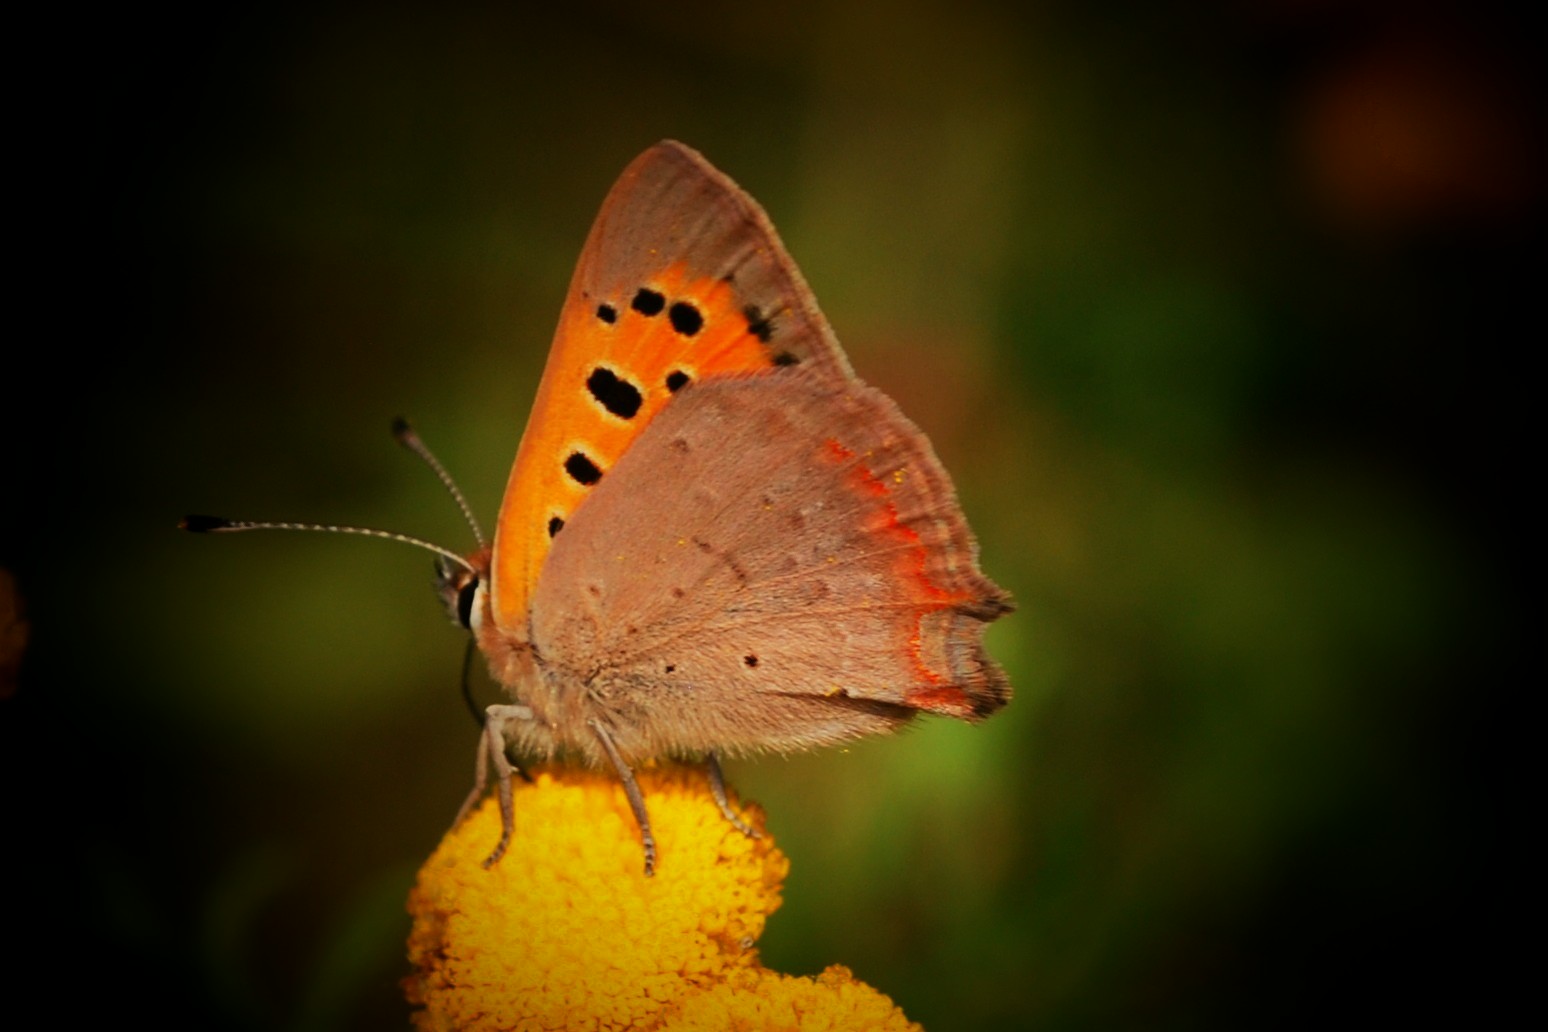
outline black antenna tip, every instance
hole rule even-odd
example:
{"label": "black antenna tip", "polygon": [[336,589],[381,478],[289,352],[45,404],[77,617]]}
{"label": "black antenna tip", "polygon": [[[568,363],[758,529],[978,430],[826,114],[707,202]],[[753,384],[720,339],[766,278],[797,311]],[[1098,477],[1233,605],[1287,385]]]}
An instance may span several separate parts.
{"label": "black antenna tip", "polygon": [[191,515],[184,516],[178,525],[180,529],[197,533],[202,533],[229,529],[233,524],[232,520],[206,515]]}
{"label": "black antenna tip", "polygon": [[392,430],[393,436],[401,442],[409,437],[413,436],[414,432],[409,422],[403,417],[399,416],[394,418],[392,422]]}

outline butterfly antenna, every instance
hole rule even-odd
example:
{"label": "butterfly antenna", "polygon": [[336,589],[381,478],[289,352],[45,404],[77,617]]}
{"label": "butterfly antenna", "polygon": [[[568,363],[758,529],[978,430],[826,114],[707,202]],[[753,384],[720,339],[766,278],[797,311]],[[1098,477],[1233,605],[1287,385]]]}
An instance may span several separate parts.
{"label": "butterfly antenna", "polygon": [[406,419],[397,416],[392,423],[392,433],[399,443],[413,452],[428,465],[441,481],[458,505],[480,548],[487,548],[487,543],[479,524],[469,504],[450,474],[423,442]]}
{"label": "butterfly antenna", "polygon": [[179,529],[197,533],[221,533],[260,530],[288,530],[361,535],[413,545],[439,555],[471,573],[477,572],[465,558],[450,550],[421,539],[400,533],[357,527],[285,522],[268,522],[233,520],[205,515],[187,515],[179,523]]}

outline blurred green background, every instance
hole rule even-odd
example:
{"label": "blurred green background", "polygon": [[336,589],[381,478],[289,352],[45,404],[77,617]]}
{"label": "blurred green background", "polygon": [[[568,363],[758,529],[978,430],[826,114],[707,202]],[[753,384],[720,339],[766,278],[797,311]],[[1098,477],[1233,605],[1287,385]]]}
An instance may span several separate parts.
{"label": "blurred green background", "polygon": [[1531,498],[1529,346],[1541,289],[1543,174],[1535,35],[1491,5],[1294,2],[1020,5],[912,0],[900,3],[490,5],[255,8],[173,16],[137,8],[38,39],[56,63],[37,87],[37,144],[12,151],[39,179],[17,202],[35,238],[21,300],[45,328],[13,328],[4,381],[21,470],[6,487],[0,565],[13,571],[33,636],[2,703],[9,883],[32,961],[8,971],[14,1002],[63,978],[63,1007],[111,1020],[138,1009],[174,1027],[307,1030],[403,1028],[403,897],[469,785],[476,733],[456,694],[463,642],[431,597],[427,556],[370,541],[291,535],[191,538],[172,529],[184,511],[385,526],[463,548],[468,536],[438,485],[387,437],[389,418],[408,414],[491,522],[580,243],[610,182],[641,149],[667,135],[695,145],[766,205],[864,379],[886,389],[933,436],[981,541],[984,567],[1020,604],[989,636],[1018,693],[1008,710],[978,728],[929,719],[908,734],[827,753],[730,764],[734,786],[763,803],[794,870],[762,946],[769,966],[797,974],[844,962],[931,1029],[1276,1027],[1443,1011],[1486,1019],[1519,968],[1500,928],[1526,916],[1515,838],[1528,693],[1542,689],[1540,506]]}

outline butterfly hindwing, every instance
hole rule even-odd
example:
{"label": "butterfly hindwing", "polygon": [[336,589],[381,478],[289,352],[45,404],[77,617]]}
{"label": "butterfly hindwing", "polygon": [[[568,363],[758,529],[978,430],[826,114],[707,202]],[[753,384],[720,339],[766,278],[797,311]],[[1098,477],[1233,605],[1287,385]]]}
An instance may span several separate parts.
{"label": "butterfly hindwing", "polygon": [[922,433],[881,393],[854,380],[835,381],[813,371],[781,369],[708,381],[685,389],[635,442],[556,541],[532,599],[532,643],[559,684],[575,684],[627,754],[646,756],[668,751],[796,749],[888,729],[922,709],[975,719],[1003,706],[1010,688],[981,645],[984,625],[1009,609],[1008,598],[976,566],[976,547],[947,476]]}

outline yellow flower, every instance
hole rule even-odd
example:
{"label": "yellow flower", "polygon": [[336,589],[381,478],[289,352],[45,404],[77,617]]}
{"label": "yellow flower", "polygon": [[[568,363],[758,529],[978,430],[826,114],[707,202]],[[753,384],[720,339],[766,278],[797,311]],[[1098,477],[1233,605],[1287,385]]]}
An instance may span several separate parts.
{"label": "yellow flower", "polygon": [[[404,981],[418,1030],[558,1030],[565,1032],[772,1032],[776,1030],[920,1030],[886,997],[835,965],[816,978],[790,977],[761,967],[754,945],[776,906],[789,863],[767,835],[751,840],[731,826],[716,808],[703,772],[673,765],[637,771],[659,845],[656,876],[645,878],[639,835],[622,788],[612,775],[558,767],[541,768],[532,784],[515,785],[515,833],[506,856],[490,870],[481,865],[501,833],[498,813],[492,798],[449,833],[421,871],[408,905],[414,922],[408,945],[414,972]],[[763,813],[753,806],[745,816],[762,831]]]}

